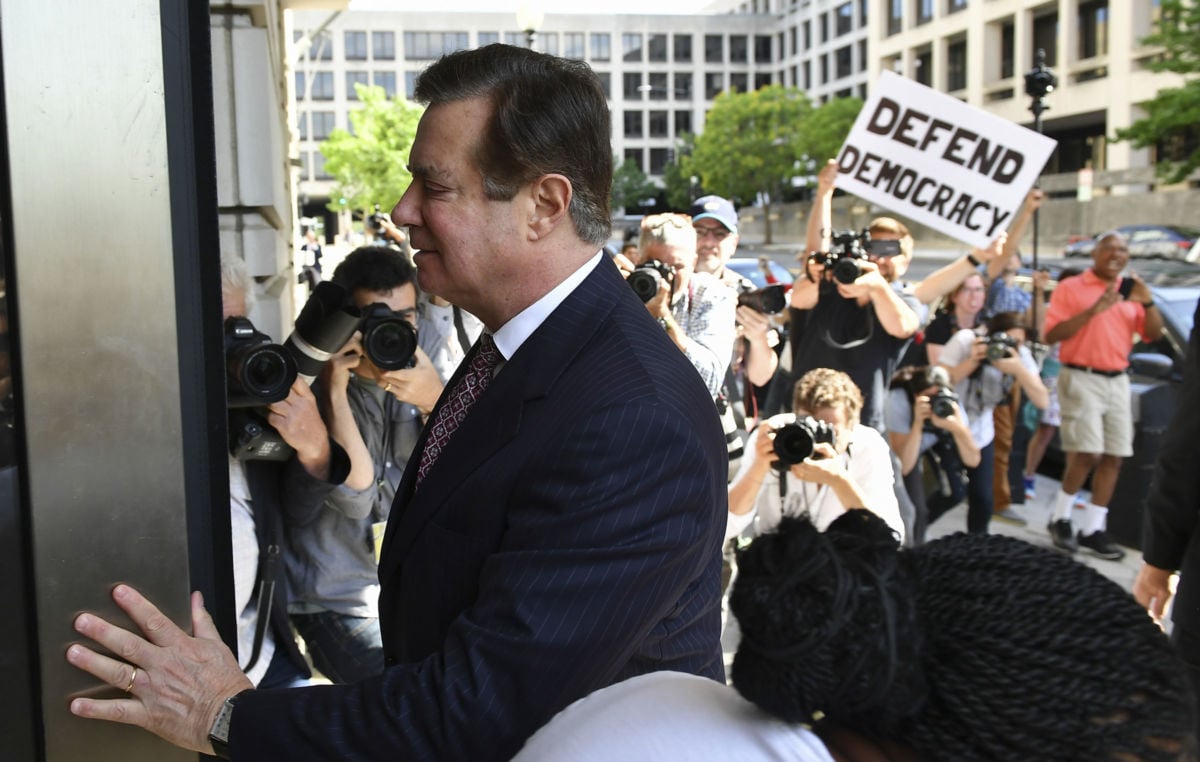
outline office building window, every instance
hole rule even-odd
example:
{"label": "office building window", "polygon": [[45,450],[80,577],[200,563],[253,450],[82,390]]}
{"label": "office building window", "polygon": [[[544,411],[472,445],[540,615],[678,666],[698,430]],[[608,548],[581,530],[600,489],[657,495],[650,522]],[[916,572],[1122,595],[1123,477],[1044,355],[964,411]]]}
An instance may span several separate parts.
{"label": "office building window", "polygon": [[559,36],[557,32],[544,32],[538,34],[536,39],[537,49],[550,55],[559,56],[558,50]]}
{"label": "office building window", "polygon": [[853,72],[852,61],[852,46],[848,45],[835,50],[835,78],[840,79],[851,76]]}
{"label": "office building window", "polygon": [[967,0],[946,0],[946,13],[948,14],[957,12],[963,10],[967,7]]}
{"label": "office building window", "polygon": [[688,63],[692,62],[692,36],[688,34],[676,34],[673,38],[673,61],[681,63]]}
{"label": "office building window", "polygon": [[641,62],[643,59],[643,35],[639,33],[626,33],[622,34],[623,55],[624,62]]}
{"label": "office building window", "polygon": [[656,137],[669,137],[669,119],[667,111],[649,111],[649,136],[653,138]]}
{"label": "office building window", "polygon": [[310,45],[307,56],[309,60],[332,61],[332,36],[327,30],[314,36]]}
{"label": "office building window", "polygon": [[312,140],[324,140],[328,138],[335,125],[335,114],[331,111],[315,111],[311,113],[312,125]]}
{"label": "office building window", "polygon": [[611,83],[611,72],[595,72],[600,81],[604,92],[607,99],[612,100]]}
{"label": "office building window", "polygon": [[333,100],[334,96],[333,72],[317,72],[312,75],[309,93],[312,100]]}
{"label": "office building window", "polygon": [[309,128],[309,112],[305,111],[300,113],[297,125],[298,139],[301,141],[305,141],[309,140],[310,131]]}
{"label": "office building window", "polygon": [[676,72],[674,75],[674,97],[679,100],[690,100],[693,96],[693,74],[690,72]]}
{"label": "office building window", "polygon": [[674,111],[675,135],[677,137],[685,133],[693,133],[692,122],[692,115],[691,111],[681,111]]}
{"label": "office building window", "polygon": [[928,86],[932,86],[932,52],[928,49],[916,54],[914,65],[913,79],[922,84]]}
{"label": "office building window", "polygon": [[801,82],[799,85],[802,89],[807,90],[812,87],[811,72],[811,62],[806,60],[802,64],[802,77]]}
{"label": "office building window", "polygon": [[644,136],[643,123],[643,112],[640,110],[627,110],[623,112],[624,132],[624,137],[629,138],[640,138]]}
{"label": "office building window", "polygon": [[347,71],[345,76],[346,98],[352,101],[357,101],[358,97],[355,85],[360,84],[366,86],[369,82],[368,77],[368,73],[364,71]]}
{"label": "office building window", "polygon": [[837,7],[835,12],[836,16],[836,35],[841,36],[850,33],[853,29],[853,7],[851,2],[845,2]]}
{"label": "office building window", "polygon": [[823,54],[819,56],[820,68],[820,85],[826,85],[829,81],[829,64],[828,55]]}
{"label": "office building window", "polygon": [[792,26],[789,30],[789,34],[788,55],[795,56],[798,51],[798,32],[799,28],[796,26]]}
{"label": "office building window", "polygon": [[623,75],[623,97],[627,100],[641,100],[644,96],[642,88],[642,76],[641,72],[625,72]]}
{"label": "office building window", "polygon": [[563,57],[576,60],[584,60],[586,57],[586,39],[584,33],[572,33],[568,32],[563,34]]}
{"label": "office building window", "polygon": [[395,60],[395,33],[390,31],[376,31],[371,34],[372,42],[372,53],[373,59],[377,61],[384,60]]}
{"label": "office building window", "polygon": [[394,97],[396,93],[396,73],[391,71],[377,71],[373,73],[373,84],[384,89],[386,94],[389,99]]}
{"label": "office building window", "polygon": [[1057,63],[1058,17],[1057,11],[1035,17],[1033,25],[1033,50],[1043,49],[1046,55],[1045,64],[1049,67],[1054,67]]}
{"label": "office building window", "polygon": [[505,44],[516,47],[526,47],[527,43],[526,33],[522,32],[509,31],[503,34]]}
{"label": "office building window", "polygon": [[[468,32],[404,32],[405,60],[433,60],[450,53],[468,48],[469,36]],[[524,37],[523,33],[517,33],[518,44],[524,46]]]}
{"label": "office building window", "polygon": [[934,9],[934,0],[913,0],[914,10],[915,24],[919,25],[927,23],[933,19]]}
{"label": "office building window", "polygon": [[756,91],[771,84],[771,74],[768,72],[756,72],[754,79],[754,86]]}
{"label": "office building window", "polygon": [[888,14],[887,19],[887,33],[889,36],[897,34],[902,31],[903,23],[903,4],[904,0],[883,0],[886,4]]}
{"label": "office building window", "polygon": [[1079,46],[1078,55],[1079,59],[1087,59],[1108,54],[1108,0],[1092,0],[1088,2],[1081,2],[1078,8],[1078,42]]}
{"label": "office building window", "polygon": [[722,72],[709,72],[705,74],[705,97],[709,100],[713,100],[721,93],[724,88],[724,77]]}
{"label": "office building window", "polygon": [[859,26],[864,28],[867,26],[868,16],[868,6],[869,0],[859,0],[859,11],[860,15],[859,20]]}
{"label": "office building window", "polygon": [[724,63],[724,52],[723,37],[720,35],[710,35],[705,35],[705,61],[708,63]]}
{"label": "office building window", "polygon": [[865,38],[858,41],[858,72],[864,72],[867,70],[868,62],[868,54],[867,41]]}
{"label": "office building window", "polygon": [[368,56],[367,45],[367,37],[365,31],[345,31],[344,36],[345,60],[366,60]]}
{"label": "office building window", "polygon": [[300,180],[310,180],[311,152],[300,152],[300,159],[301,164],[300,169]]}
{"label": "office building window", "polygon": [[746,35],[731,35],[729,39],[729,60],[733,63],[748,63],[748,41]]}
{"label": "office building window", "polygon": [[755,62],[761,64],[768,64],[772,63],[772,41],[770,35],[755,35]]}
{"label": "office building window", "polygon": [[667,50],[668,38],[666,34],[649,34],[647,42],[647,54],[649,62],[665,62],[668,60],[667,55]]}
{"label": "office building window", "polygon": [[946,87],[947,91],[954,91],[964,89],[967,83],[967,43],[965,39],[950,43],[947,48],[947,76]]}
{"label": "office building window", "polygon": [[730,74],[730,89],[740,93],[748,92],[748,75],[743,72],[735,72]]}
{"label": "office building window", "polygon": [[609,61],[611,58],[611,35],[607,33],[593,33],[590,35],[591,47],[591,58],[595,61]]}
{"label": "office building window", "polygon": [[325,156],[319,151],[313,152],[313,171],[314,179],[319,180],[328,180],[333,178],[325,168]]}
{"label": "office building window", "polygon": [[663,148],[650,148],[650,170],[649,174],[656,175],[662,175],[665,169],[670,162],[671,154],[671,149]]}
{"label": "office building window", "polygon": [[645,166],[643,157],[644,151],[640,148],[627,148],[624,152],[624,160],[628,162],[632,161],[639,171],[645,171]]}
{"label": "office building window", "polygon": [[648,75],[649,95],[649,100],[667,100],[670,95],[668,85],[668,74],[664,72],[652,72]]}
{"label": "office building window", "polygon": [[405,97],[410,101],[414,98],[415,92],[416,81],[420,74],[418,71],[405,71]]}
{"label": "office building window", "polygon": [[1007,79],[1013,77],[1015,72],[1014,60],[1015,56],[1015,30],[1014,23],[1010,20],[1003,24],[1000,31],[1000,79]]}
{"label": "office building window", "polygon": [[821,13],[818,20],[819,36],[820,42],[824,43],[829,40],[829,13]]}
{"label": "office building window", "polygon": [[477,37],[478,43],[478,47],[483,47],[492,44],[498,43],[500,40],[500,36],[498,32],[478,32]]}

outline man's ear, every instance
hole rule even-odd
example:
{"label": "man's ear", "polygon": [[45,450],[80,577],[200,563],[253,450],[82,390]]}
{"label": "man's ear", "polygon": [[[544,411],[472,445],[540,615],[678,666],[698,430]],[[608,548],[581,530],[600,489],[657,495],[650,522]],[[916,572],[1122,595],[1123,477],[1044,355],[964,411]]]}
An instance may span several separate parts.
{"label": "man's ear", "polygon": [[568,211],[573,192],[570,181],[564,176],[559,174],[546,174],[534,180],[530,189],[532,208],[529,220],[530,234],[534,240],[545,238],[568,216]]}

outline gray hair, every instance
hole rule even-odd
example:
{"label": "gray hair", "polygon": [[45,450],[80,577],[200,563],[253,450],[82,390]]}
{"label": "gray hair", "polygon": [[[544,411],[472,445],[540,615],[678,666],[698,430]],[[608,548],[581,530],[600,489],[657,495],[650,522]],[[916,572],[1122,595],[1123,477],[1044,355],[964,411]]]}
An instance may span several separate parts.
{"label": "gray hair", "polygon": [[220,257],[221,269],[221,280],[222,296],[240,293],[244,299],[246,310],[249,311],[253,306],[255,300],[254,281],[243,258],[236,254],[222,252]]}

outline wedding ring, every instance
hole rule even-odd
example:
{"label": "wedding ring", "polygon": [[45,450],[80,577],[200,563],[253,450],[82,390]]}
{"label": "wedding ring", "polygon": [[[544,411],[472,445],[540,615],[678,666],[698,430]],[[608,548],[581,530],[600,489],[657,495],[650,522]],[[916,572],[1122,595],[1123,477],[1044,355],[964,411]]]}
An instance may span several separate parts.
{"label": "wedding ring", "polygon": [[386,392],[390,392],[391,386],[390,382],[389,383],[385,385],[384,390]]}
{"label": "wedding ring", "polygon": [[123,689],[127,693],[131,693],[135,683],[136,677],[138,673],[138,668],[135,666],[133,669],[128,685]]}

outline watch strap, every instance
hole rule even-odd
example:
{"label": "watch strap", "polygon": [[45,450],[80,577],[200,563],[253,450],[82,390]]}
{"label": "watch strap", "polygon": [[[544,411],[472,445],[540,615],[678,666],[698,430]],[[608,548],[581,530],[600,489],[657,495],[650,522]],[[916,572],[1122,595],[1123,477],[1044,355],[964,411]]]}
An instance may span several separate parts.
{"label": "watch strap", "polygon": [[213,748],[215,756],[225,759],[231,759],[228,746],[232,715],[234,706],[249,689],[247,689],[225,700],[215,718],[209,733],[209,740]]}

